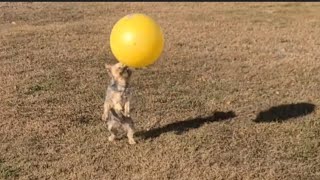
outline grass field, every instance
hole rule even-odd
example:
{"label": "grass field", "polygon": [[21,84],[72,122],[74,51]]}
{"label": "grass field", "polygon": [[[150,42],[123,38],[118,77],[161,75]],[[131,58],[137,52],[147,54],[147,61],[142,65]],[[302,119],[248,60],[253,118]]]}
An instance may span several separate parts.
{"label": "grass field", "polygon": [[[320,3],[312,3],[137,3],[9,3],[1,2],[0,8],[0,179],[134,179],[138,180],[165,179],[260,179],[320,180],[320,114],[318,108],[320,101]],[[133,12],[146,13],[155,19],[162,27],[165,37],[165,49],[159,61],[147,69],[136,70],[133,74],[132,116],[136,124],[138,145],[130,146],[125,138],[113,144],[108,141],[108,133],[105,124],[100,120],[106,88],[109,78],[104,67],[104,62],[115,63],[109,47],[109,35],[115,22],[122,17]]]}

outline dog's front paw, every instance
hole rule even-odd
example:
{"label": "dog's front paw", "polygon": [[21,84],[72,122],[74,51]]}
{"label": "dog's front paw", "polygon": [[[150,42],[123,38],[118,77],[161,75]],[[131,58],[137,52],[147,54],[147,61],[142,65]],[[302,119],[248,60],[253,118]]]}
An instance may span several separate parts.
{"label": "dog's front paw", "polygon": [[121,111],[119,112],[123,111],[123,106],[122,108],[121,104],[116,104],[114,107],[114,109],[117,111]]}

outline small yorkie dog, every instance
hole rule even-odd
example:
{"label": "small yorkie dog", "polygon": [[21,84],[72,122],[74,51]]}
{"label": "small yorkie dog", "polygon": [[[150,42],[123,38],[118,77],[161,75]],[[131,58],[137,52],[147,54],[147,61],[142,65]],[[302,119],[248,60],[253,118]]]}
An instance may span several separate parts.
{"label": "small yorkie dog", "polygon": [[134,126],[132,118],[130,117],[129,96],[129,91],[128,87],[130,78],[132,73],[128,66],[121,64],[123,63],[118,63],[114,65],[105,64],[108,73],[111,78],[110,84],[107,88],[105,100],[104,105],[104,110],[102,116],[102,120],[107,122],[108,129],[111,134],[108,139],[110,141],[114,141],[117,136],[118,131],[121,127],[126,133],[128,138],[129,144],[137,144],[133,137],[134,135]]}

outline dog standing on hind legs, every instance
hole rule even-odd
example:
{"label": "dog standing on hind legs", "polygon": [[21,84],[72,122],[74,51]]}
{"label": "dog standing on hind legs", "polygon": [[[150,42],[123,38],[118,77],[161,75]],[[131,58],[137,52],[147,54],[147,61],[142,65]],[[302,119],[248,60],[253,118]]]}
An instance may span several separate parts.
{"label": "dog standing on hind legs", "polygon": [[114,65],[105,64],[108,73],[111,78],[110,84],[107,88],[105,101],[104,104],[104,108],[102,116],[102,120],[107,122],[108,129],[111,134],[108,138],[110,142],[115,140],[118,129],[122,128],[126,132],[128,139],[129,144],[136,144],[136,141],[134,139],[134,126],[132,118],[130,116],[130,110],[129,91],[128,87],[130,78],[132,73],[128,66],[122,64],[122,63],[118,63]]}

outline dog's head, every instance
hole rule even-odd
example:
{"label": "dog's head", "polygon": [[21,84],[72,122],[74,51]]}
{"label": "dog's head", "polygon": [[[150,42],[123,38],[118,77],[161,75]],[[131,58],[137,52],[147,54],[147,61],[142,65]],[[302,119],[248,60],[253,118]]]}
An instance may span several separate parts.
{"label": "dog's head", "polygon": [[129,67],[121,63],[117,63],[113,65],[111,65],[105,64],[106,70],[107,68],[108,73],[111,77],[112,78],[116,81],[120,83],[124,83],[126,84],[130,79],[132,72],[129,68]]}

